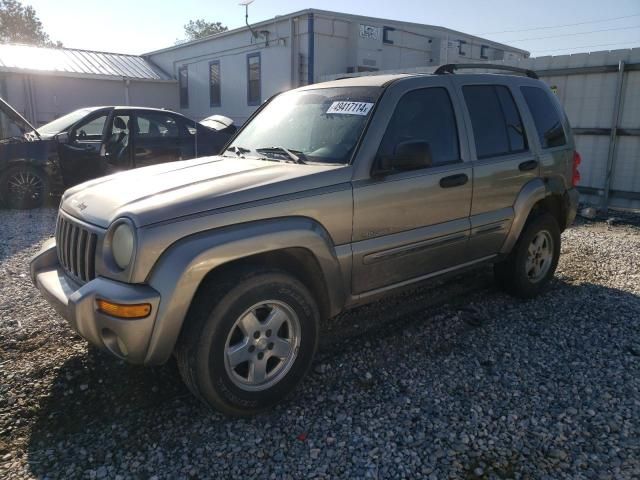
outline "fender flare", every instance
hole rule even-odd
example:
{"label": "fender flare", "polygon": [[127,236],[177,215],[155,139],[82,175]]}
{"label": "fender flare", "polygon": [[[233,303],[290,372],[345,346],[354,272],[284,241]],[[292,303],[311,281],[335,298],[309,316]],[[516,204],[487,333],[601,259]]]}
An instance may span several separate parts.
{"label": "fender flare", "polygon": [[215,269],[230,262],[258,254],[292,248],[302,248],[310,252],[317,261],[324,277],[331,315],[336,314],[346,302],[345,287],[340,266],[331,237],[320,224],[306,217],[292,217],[253,222],[203,232],[181,239],[166,250],[156,263],[147,280],[148,284],[160,293],[161,300],[144,364],[162,364],[169,358],[173,350],[192,300],[205,276]]}
{"label": "fender flare", "polygon": [[515,245],[523,229],[529,215],[535,204],[546,197],[550,193],[545,182],[540,178],[535,178],[524,185],[520,191],[513,206],[514,212],[514,217],[509,232],[499,253],[506,255],[510,253]]}

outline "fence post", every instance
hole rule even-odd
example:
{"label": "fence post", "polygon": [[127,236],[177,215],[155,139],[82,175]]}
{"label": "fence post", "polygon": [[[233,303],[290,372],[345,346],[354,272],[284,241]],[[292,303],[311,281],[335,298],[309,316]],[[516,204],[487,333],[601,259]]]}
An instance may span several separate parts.
{"label": "fence post", "polygon": [[603,200],[601,208],[604,212],[608,211],[610,191],[614,169],[614,164],[617,142],[617,131],[620,119],[623,83],[624,77],[625,65],[625,61],[620,61],[618,67],[615,98],[614,103],[613,115],[610,134],[610,139],[608,151],[607,164]]}

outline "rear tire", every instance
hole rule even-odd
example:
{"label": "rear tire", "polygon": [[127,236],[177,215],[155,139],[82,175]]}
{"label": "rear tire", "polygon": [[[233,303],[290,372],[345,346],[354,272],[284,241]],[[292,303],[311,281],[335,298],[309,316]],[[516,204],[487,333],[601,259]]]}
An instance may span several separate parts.
{"label": "rear tire", "polygon": [[50,191],[49,180],[45,174],[40,170],[27,165],[20,165],[8,169],[6,173],[0,178],[0,197],[2,201],[8,208],[17,209],[28,209],[40,207],[45,203]]}
{"label": "rear tire", "polygon": [[255,414],[272,406],[292,391],[303,378],[311,365],[317,346],[319,323],[319,310],[313,296],[301,282],[286,273],[271,269],[244,269],[226,277],[223,285],[218,278],[208,281],[202,286],[187,317],[176,348],[176,356],[181,376],[191,392],[209,406],[229,415],[240,416]]}
{"label": "rear tire", "polygon": [[540,294],[548,285],[555,272],[559,258],[561,244],[559,227],[554,217],[548,213],[544,213],[528,220],[512,252],[504,261],[494,264],[494,274],[498,285],[509,294],[522,298],[532,298]]}

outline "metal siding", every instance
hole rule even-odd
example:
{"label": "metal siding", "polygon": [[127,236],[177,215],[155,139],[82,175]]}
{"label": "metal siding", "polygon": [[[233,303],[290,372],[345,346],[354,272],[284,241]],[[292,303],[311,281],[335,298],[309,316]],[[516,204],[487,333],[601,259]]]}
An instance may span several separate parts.
{"label": "metal siding", "polygon": [[0,49],[0,70],[11,71],[37,71],[67,74],[113,76],[111,77],[152,80],[172,80],[169,76],[156,68],[144,58],[138,56],[71,49],[63,49],[6,44],[1,44]]}

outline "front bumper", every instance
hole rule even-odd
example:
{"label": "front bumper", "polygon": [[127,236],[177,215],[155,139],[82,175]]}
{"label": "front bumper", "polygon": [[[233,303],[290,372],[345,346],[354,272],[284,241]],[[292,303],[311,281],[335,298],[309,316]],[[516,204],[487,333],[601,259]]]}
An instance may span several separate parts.
{"label": "front bumper", "polygon": [[[75,331],[92,344],[109,352],[131,363],[144,364],[160,301],[160,294],[148,285],[128,284],[99,277],[82,285],[78,284],[66,275],[58,260],[55,239],[52,238],[45,243],[39,253],[34,256],[30,263],[31,280],[47,300]],[[122,304],[150,303],[152,307],[151,314],[143,319],[121,319],[99,312],[95,303],[98,298]]]}

